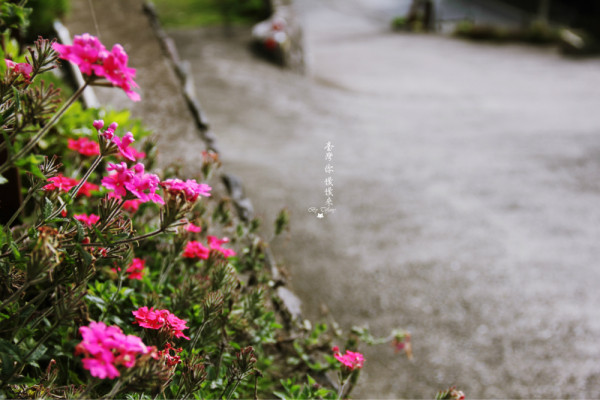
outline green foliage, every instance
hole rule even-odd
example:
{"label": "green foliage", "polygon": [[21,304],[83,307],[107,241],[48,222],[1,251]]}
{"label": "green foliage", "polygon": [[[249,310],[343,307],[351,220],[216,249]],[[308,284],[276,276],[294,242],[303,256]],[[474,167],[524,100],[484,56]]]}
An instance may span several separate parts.
{"label": "green foliage", "polygon": [[306,383],[298,384],[295,379],[289,378],[280,382],[284,391],[275,391],[274,394],[280,399],[286,400],[289,399],[337,399],[337,393],[330,389],[326,388],[319,384],[310,375],[306,375]]}
{"label": "green foliage", "polygon": [[30,17],[30,27],[28,30],[27,41],[33,42],[40,35],[46,37],[52,36],[54,32],[52,24],[53,24],[54,20],[64,17],[67,13],[70,5],[69,0],[27,0],[27,7],[32,9]]}
{"label": "green foliage", "polygon": [[394,30],[403,30],[408,29],[408,21],[406,17],[402,16],[398,16],[393,19],[391,23],[391,28]]}
{"label": "green foliage", "polygon": [[153,0],[156,6],[161,22],[165,27],[176,28],[191,28],[201,26],[209,26],[220,25],[225,23],[243,25],[251,24],[267,18],[270,14],[269,2],[264,0]]}
{"label": "green foliage", "polygon": [[3,32],[8,29],[14,30],[18,32],[27,28],[29,24],[29,20],[28,18],[31,13],[31,9],[25,8],[17,4],[12,3],[6,0],[0,0],[0,32]]}
{"label": "green foliage", "polygon": [[560,39],[559,31],[540,21],[535,21],[524,29],[510,29],[489,25],[478,25],[466,20],[459,22],[456,26],[454,33],[457,36],[475,40],[480,40],[491,41],[500,43],[515,42],[521,42],[533,44],[558,44]]}

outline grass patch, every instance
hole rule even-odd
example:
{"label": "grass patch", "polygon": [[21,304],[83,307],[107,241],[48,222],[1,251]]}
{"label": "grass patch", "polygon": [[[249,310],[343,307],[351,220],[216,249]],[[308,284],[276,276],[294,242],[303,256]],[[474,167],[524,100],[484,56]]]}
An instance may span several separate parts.
{"label": "grass patch", "polygon": [[249,25],[269,17],[270,11],[268,8],[268,2],[261,0],[153,0],[162,25],[168,28],[191,28],[201,26],[211,26],[222,25],[227,23],[233,25]]}

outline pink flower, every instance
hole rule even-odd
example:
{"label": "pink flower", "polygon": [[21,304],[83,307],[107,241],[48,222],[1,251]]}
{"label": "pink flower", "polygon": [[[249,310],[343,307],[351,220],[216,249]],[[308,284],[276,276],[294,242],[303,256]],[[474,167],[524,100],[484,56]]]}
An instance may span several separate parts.
{"label": "pink flower", "polygon": [[137,211],[139,207],[140,204],[142,203],[141,200],[133,199],[135,200],[128,200],[124,202],[122,208],[126,211],[133,213]]}
{"label": "pink flower", "polygon": [[[163,358],[167,366],[171,367],[181,363],[181,357],[177,355],[183,351],[182,347],[177,349],[173,348],[171,344],[167,342],[163,351],[158,351],[158,356]],[[174,351],[174,355],[169,354],[172,349]]]}
{"label": "pink flower", "polygon": [[233,256],[235,256],[236,252],[231,249],[223,248],[221,244],[228,243],[229,239],[225,237],[222,239],[218,239],[217,237],[213,236],[207,236],[207,238],[208,244],[210,248],[217,251],[221,253],[227,258]]}
{"label": "pink flower", "polygon": [[362,368],[364,363],[364,356],[360,353],[347,350],[343,356],[339,351],[339,347],[335,345],[332,349],[334,353],[334,357],[346,367],[350,370],[353,370]]}
{"label": "pink flower", "polygon": [[134,172],[128,169],[126,164],[123,161],[119,164],[109,163],[107,169],[109,171],[115,171],[115,173],[107,176],[102,179],[102,185],[107,188],[114,190],[115,195],[122,197],[126,196],[127,193],[125,184],[131,182]]}
{"label": "pink flower", "polygon": [[93,126],[96,130],[100,131],[104,125],[104,121],[102,120],[96,120],[93,122]]}
{"label": "pink flower", "polygon": [[[146,153],[142,151],[138,151],[134,148],[132,147],[128,147],[127,150],[135,160],[143,159],[146,158]],[[122,156],[122,153],[119,153],[118,156]]]}
{"label": "pink flower", "polygon": [[[51,183],[44,186],[43,189],[47,191],[56,190],[67,192],[69,191],[79,183],[77,179],[66,177],[60,174],[54,177],[48,179]],[[93,191],[98,191],[100,186],[87,182],[85,182],[79,190],[78,195],[79,196],[83,195],[87,197],[90,197]]]}
{"label": "pink flower", "polygon": [[108,378],[113,379],[119,376],[120,374],[118,370],[111,362],[107,361],[102,358],[84,358],[82,361],[84,368],[90,371],[90,374],[95,377],[102,379]]}
{"label": "pink flower", "polygon": [[73,62],[78,66],[83,74],[106,78],[110,82],[115,86],[122,88],[130,99],[134,101],[140,100],[140,95],[132,90],[138,86],[134,81],[136,71],[132,68],[127,67],[128,60],[128,56],[120,44],[115,44],[110,53],[96,37],[86,34],[74,36],[73,45],[64,45],[56,43],[53,44],[53,49],[58,52],[60,58]]}
{"label": "pink flower", "polygon": [[164,204],[164,201],[161,196],[156,193],[159,188],[160,181],[157,175],[144,173],[144,164],[139,163],[134,166],[135,173],[133,182],[126,188],[143,202],[152,201],[159,204]]}
{"label": "pink flower", "polygon": [[190,222],[188,222],[188,223],[185,227],[185,229],[186,231],[194,233],[198,233],[202,231],[202,228],[199,226],[197,226]]}
{"label": "pink flower", "polygon": [[128,56],[121,45],[115,44],[112,49],[112,50],[103,61],[103,68],[104,76],[114,85],[123,89],[130,99],[134,101],[139,101],[140,97],[138,93],[134,92],[133,89],[138,87],[134,80],[136,73],[136,69],[127,67],[128,60]]}
{"label": "pink flower", "polygon": [[87,197],[91,197],[93,191],[94,192],[99,191],[99,186],[95,184],[86,181],[79,190],[78,195],[82,195]]}
{"label": "pink flower", "polygon": [[159,178],[153,174],[144,173],[144,165],[140,163],[129,169],[125,163],[121,162],[120,164],[109,163],[107,170],[115,172],[102,178],[102,185],[107,188],[114,190],[115,195],[119,197],[125,197],[128,191],[137,197],[143,202],[152,201],[160,204],[164,204],[164,200],[156,193],[159,185]]}
{"label": "pink flower", "polygon": [[[131,263],[126,270],[126,273],[128,273],[128,279],[135,280],[140,280],[143,278],[144,274],[145,261],[142,259],[134,258]],[[117,273],[122,270],[119,266],[118,268],[111,268],[112,272]]]}
{"label": "pink flower", "polygon": [[134,258],[131,263],[128,267],[126,271],[129,275],[128,278],[134,280],[141,280],[144,274],[145,261],[142,259],[138,258]]}
{"label": "pink flower", "polygon": [[100,149],[99,144],[95,142],[84,137],[82,137],[76,140],[72,139],[68,139],[68,148],[76,151],[83,155],[88,156],[100,155]]}
{"label": "pink flower", "polygon": [[74,218],[82,222],[88,226],[91,226],[100,220],[100,217],[94,214],[90,214],[89,216],[86,214],[76,214],[75,213]]}
{"label": "pink flower", "polygon": [[129,368],[134,367],[136,360],[136,356],[151,353],[153,349],[146,346],[139,337],[132,335],[125,335],[118,326],[106,326],[104,323],[91,321],[88,327],[82,325],[79,329],[83,339],[76,347],[75,354],[83,354],[85,357],[82,361],[84,368],[90,371],[91,375],[103,379],[107,378],[113,379],[121,375],[117,367],[122,366]]}
{"label": "pink flower", "polygon": [[49,178],[48,181],[51,182],[42,188],[47,191],[57,190],[67,192],[77,185],[77,181],[74,179],[66,177],[61,174],[57,175],[57,176]]}
{"label": "pink flower", "polygon": [[101,65],[103,59],[107,56],[108,52],[102,43],[94,36],[86,33],[82,35],[74,35],[73,45],[64,45],[57,43],[52,44],[53,49],[58,52],[60,58],[70,61],[77,64],[83,74],[90,75],[94,73],[99,76],[103,76]]}
{"label": "pink flower", "polygon": [[169,334],[171,336],[178,338],[182,337],[188,340],[191,339],[181,332],[189,327],[185,326],[188,322],[177,317],[168,310],[155,310],[152,306],[149,310],[148,307],[144,306],[135,311],[132,312],[136,319],[134,322],[142,327],[150,329],[165,329]]}
{"label": "pink flower", "polygon": [[202,243],[195,241],[189,241],[186,245],[183,253],[183,257],[187,258],[191,258],[208,259],[210,250],[202,245]]}
{"label": "pink flower", "polygon": [[114,144],[118,150],[118,154],[131,161],[136,161],[137,158],[145,158],[146,154],[142,152],[139,152],[132,147],[129,147],[135,140],[132,133],[128,132],[121,138],[115,135],[115,131],[119,125],[115,122],[111,123],[107,129],[103,133],[101,130],[104,125],[104,120],[96,120],[93,124],[94,128],[98,131],[98,135],[102,138],[106,140],[106,142]]}
{"label": "pink flower", "polygon": [[191,202],[196,201],[199,196],[203,196],[208,197],[210,196],[211,187],[206,184],[200,184],[196,182],[196,180],[189,180],[184,181],[180,179],[168,179],[160,183],[163,188],[170,193],[176,195],[179,193],[183,193],[187,201]]}
{"label": "pink flower", "polygon": [[131,161],[136,161],[135,154],[132,150],[134,149],[127,147],[135,141],[131,132],[129,132],[124,135],[122,139],[116,136],[112,137],[112,142],[115,143],[118,148],[121,155]]}
{"label": "pink flower", "polygon": [[25,63],[16,63],[8,59],[5,59],[5,62],[8,68],[18,75],[21,74],[26,82],[30,83],[31,75],[33,68],[31,64]]}

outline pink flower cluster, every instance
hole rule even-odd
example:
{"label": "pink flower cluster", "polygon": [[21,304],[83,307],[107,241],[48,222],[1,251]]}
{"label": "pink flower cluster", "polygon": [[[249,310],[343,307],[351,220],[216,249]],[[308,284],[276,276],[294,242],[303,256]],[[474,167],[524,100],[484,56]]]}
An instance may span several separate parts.
{"label": "pink flower cluster", "polygon": [[78,66],[83,74],[106,78],[110,82],[115,86],[122,88],[130,99],[134,101],[140,101],[140,95],[132,90],[138,86],[134,81],[136,70],[127,66],[128,60],[128,56],[121,45],[115,44],[110,52],[108,51],[98,38],[87,33],[81,35],[76,35],[73,41],[73,45],[64,45],[56,43],[53,44],[53,49],[58,52],[60,58],[73,62]]}
{"label": "pink flower cluster", "polygon": [[[178,354],[184,350],[181,348],[173,348],[171,344],[167,342],[165,346],[164,350],[157,352],[158,356],[163,358],[167,366],[171,367],[181,363],[181,358]],[[173,349],[174,355],[169,352]]]}
{"label": "pink flower cluster", "polygon": [[136,199],[132,199],[134,200],[128,200],[124,202],[122,208],[126,211],[133,213],[134,213],[138,210],[139,206],[142,202],[143,201]]}
{"label": "pink flower cluster", "polygon": [[88,215],[86,214],[75,214],[73,217],[78,220],[84,223],[85,225],[90,226],[94,225],[96,223],[100,220],[100,216],[93,214]]}
{"label": "pink flower cluster", "polygon": [[30,83],[31,75],[33,68],[31,64],[25,63],[16,63],[9,59],[5,59],[5,62],[8,68],[13,71],[17,75],[22,75],[26,83]]}
{"label": "pink flower cluster", "polygon": [[155,310],[152,306],[149,310],[148,307],[144,306],[135,311],[132,312],[136,319],[134,322],[142,327],[150,329],[165,329],[169,334],[171,336],[178,338],[182,337],[188,340],[191,340],[182,331],[189,328],[186,325],[188,322],[177,317],[169,311],[165,309],[163,310]]}
{"label": "pink flower cluster", "polygon": [[193,240],[186,243],[186,246],[183,253],[183,258],[189,258],[208,259],[210,250],[204,246],[201,242]]}
{"label": "pink flower cluster", "polygon": [[65,177],[61,174],[58,175],[50,178],[48,180],[50,183],[44,186],[43,189],[47,191],[57,190],[67,192],[77,185],[77,181],[71,178]]}
{"label": "pink flower cluster", "polygon": [[362,368],[364,363],[364,356],[360,353],[347,350],[345,354],[341,354],[338,346],[334,346],[332,350],[334,353],[334,357],[341,363],[350,370],[353,370]]}
{"label": "pink flower cluster", "polygon": [[134,258],[131,263],[128,267],[126,271],[129,275],[128,276],[129,279],[136,280],[141,280],[144,274],[145,261],[142,259],[138,258]]}
{"label": "pink flower cluster", "polygon": [[89,139],[85,137],[81,137],[76,140],[74,139],[68,139],[68,148],[76,151],[85,156],[94,156],[100,154],[100,147],[96,142]]}
{"label": "pink flower cluster", "polygon": [[219,252],[225,256],[226,258],[234,256],[236,254],[234,250],[222,247],[223,244],[229,242],[229,239],[225,237],[222,239],[218,239],[216,236],[207,236],[207,240],[209,248],[205,247],[201,242],[191,240],[187,243],[182,256],[185,258],[189,258],[208,259],[210,250],[214,250]]}
{"label": "pink flower cluster", "polygon": [[145,173],[143,164],[139,163],[129,169],[124,161],[119,164],[109,163],[107,169],[109,171],[114,171],[114,173],[104,177],[101,184],[108,189],[112,189],[117,197],[123,197],[127,195],[127,190],[143,202],[152,201],[159,204],[164,204],[162,197],[156,193],[159,186],[159,178],[153,174]]}
{"label": "pink flower cluster", "polygon": [[132,368],[135,364],[137,355],[148,354],[152,352],[153,348],[147,347],[139,337],[132,335],[125,335],[118,326],[106,326],[104,323],[91,321],[88,327],[84,326],[79,328],[81,334],[84,339],[76,346],[75,355],[82,354],[86,357],[82,361],[85,369],[89,370],[92,376],[102,379],[108,378],[113,379],[121,375],[117,367],[122,365],[127,368]]}
{"label": "pink flower cluster", "polygon": [[98,131],[98,135],[107,141],[114,144],[117,148],[120,155],[129,160],[135,162],[137,158],[144,158],[146,153],[138,152],[132,147],[129,147],[135,140],[132,133],[128,132],[121,138],[115,135],[115,131],[118,126],[116,122],[111,123],[107,129],[103,132],[100,132],[104,125],[104,120],[96,120],[93,124],[94,128]]}
{"label": "pink flower cluster", "polygon": [[210,248],[217,251],[221,253],[227,258],[234,256],[236,254],[234,250],[222,247],[222,245],[229,242],[229,240],[226,236],[222,239],[218,239],[217,237],[208,235],[210,236],[207,236],[207,240]]}
{"label": "pink flower cluster", "polygon": [[187,222],[189,223],[185,226],[185,230],[188,232],[196,233],[200,233],[202,230],[201,226],[198,226],[192,223],[193,222]]}
{"label": "pink flower cluster", "polygon": [[[143,278],[145,271],[144,272],[145,264],[145,260],[138,258],[134,258],[131,263],[126,270],[126,272],[128,275],[128,279],[135,280],[140,280]],[[113,268],[111,270],[117,274],[117,269]],[[122,271],[119,267],[118,271]]]}
{"label": "pink flower cluster", "polygon": [[[66,177],[61,174],[55,176],[48,179],[49,183],[42,188],[47,191],[57,190],[60,191],[67,192],[77,185],[79,182],[77,179]],[[79,190],[78,195],[82,195],[90,197],[93,191],[98,191],[100,186],[87,182],[85,182]]]}
{"label": "pink flower cluster", "polygon": [[197,200],[199,196],[203,196],[208,197],[210,196],[211,187],[206,184],[200,184],[195,181],[197,180],[189,179],[185,181],[179,179],[168,179],[162,182],[161,181],[161,186],[168,192],[176,195],[179,193],[183,193],[187,201],[193,202]]}

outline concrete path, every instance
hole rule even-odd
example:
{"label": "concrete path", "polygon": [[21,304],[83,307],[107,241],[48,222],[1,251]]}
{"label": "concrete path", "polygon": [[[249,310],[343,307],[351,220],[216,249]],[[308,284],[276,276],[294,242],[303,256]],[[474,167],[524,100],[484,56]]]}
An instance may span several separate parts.
{"label": "concrete path", "polygon": [[[365,349],[367,359],[362,384],[354,395],[360,398],[432,398],[436,391],[455,383],[471,398],[533,398],[600,397],[600,290],[600,90],[600,60],[566,60],[551,50],[519,46],[489,46],[433,36],[389,34],[380,10],[368,1],[302,2],[312,69],[308,77],[297,76],[256,59],[247,52],[244,33],[226,41],[218,33],[204,30],[172,32],[183,58],[191,60],[198,93],[218,135],[227,169],[241,176],[260,214],[270,222],[284,205],[292,211],[292,232],[288,239],[273,243],[276,256],[287,265],[307,316],[318,317],[323,303],[344,327],[368,323],[375,334],[386,335],[393,327],[405,327],[413,332],[415,359],[412,363],[396,355],[387,347]],[[336,212],[318,220],[307,208],[325,203],[325,142],[333,143],[333,199]]]}

